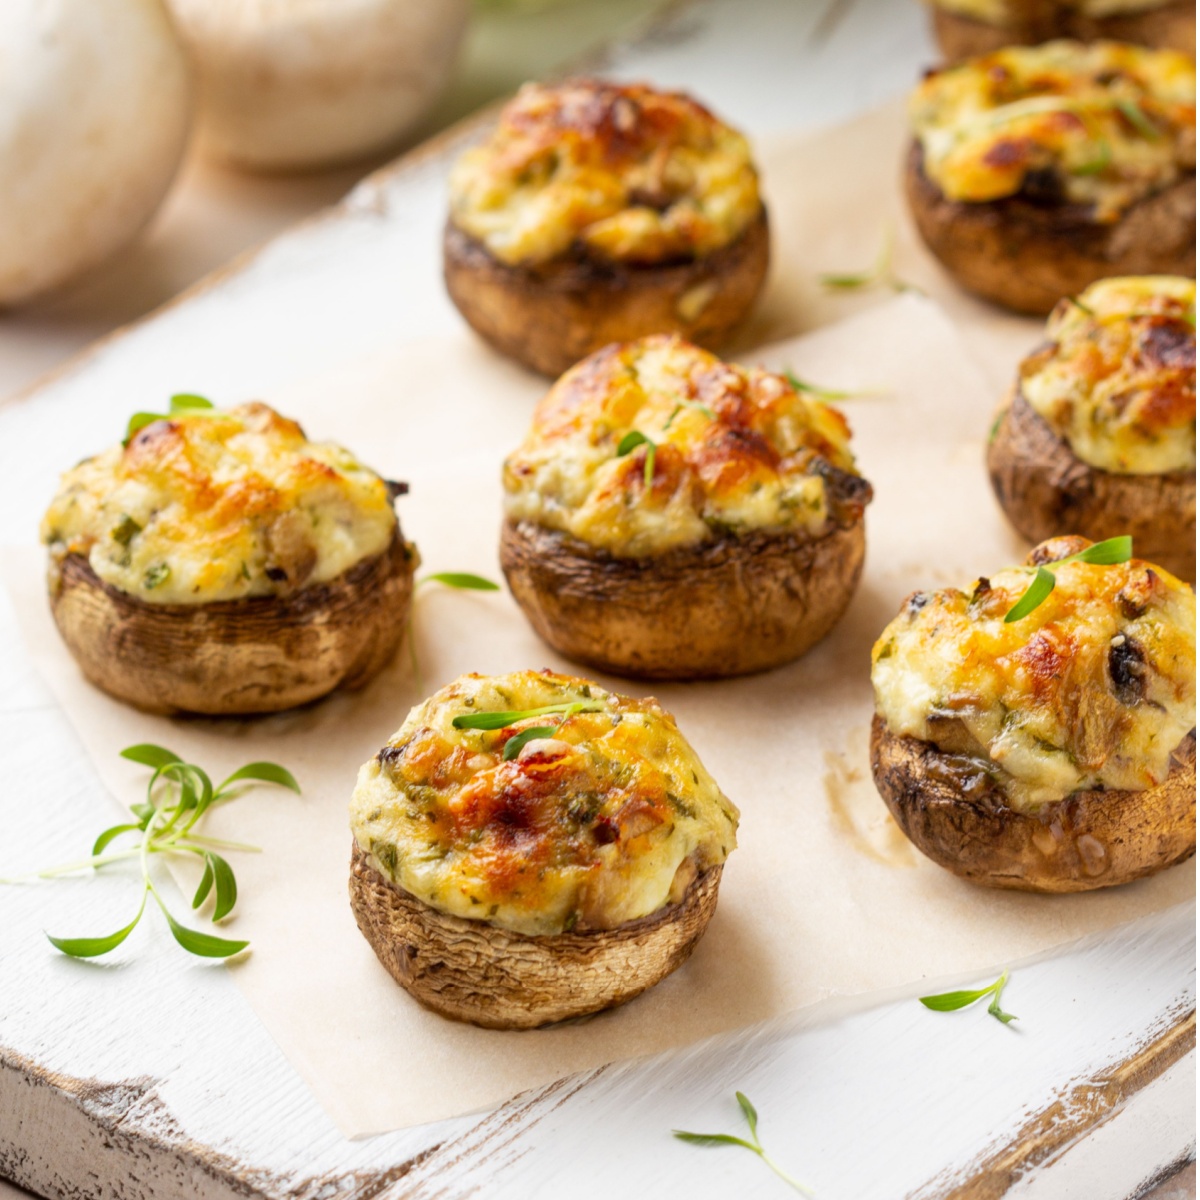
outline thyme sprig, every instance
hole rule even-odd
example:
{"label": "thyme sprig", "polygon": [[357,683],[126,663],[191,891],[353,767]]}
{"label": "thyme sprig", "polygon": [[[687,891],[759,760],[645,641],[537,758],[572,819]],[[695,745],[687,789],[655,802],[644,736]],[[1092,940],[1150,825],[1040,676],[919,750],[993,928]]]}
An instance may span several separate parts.
{"label": "thyme sprig", "polygon": [[1099,565],[1117,565],[1129,561],[1132,556],[1132,537],[1124,535],[1096,543],[1077,553],[1036,568],[1034,577],[1022,595],[1006,614],[1004,619],[1005,623],[1013,623],[1032,613],[1050,596],[1056,585],[1055,570],[1068,563],[1077,562]]}
{"label": "thyme sprig", "polygon": [[178,393],[170,396],[168,413],[155,413],[143,411],[135,412],[129,419],[123,444],[126,447],[139,430],[154,422],[187,413],[191,415],[211,415],[215,411],[213,403],[202,396],[192,393]]}
{"label": "thyme sprig", "polygon": [[798,1192],[811,1196],[812,1190],[788,1174],[768,1156],[762,1145],[757,1132],[758,1115],[753,1103],[739,1090],[735,1096],[750,1129],[750,1140],[727,1134],[696,1133],[672,1129],[673,1136],[689,1144],[709,1147],[729,1145],[739,1146],[754,1153],[779,1177]]}
{"label": "thyme sprig", "polygon": [[898,293],[910,292],[924,294],[920,288],[899,278],[895,273],[893,264],[894,244],[894,232],[890,227],[885,230],[883,241],[874,263],[870,268],[862,272],[845,274],[823,274],[818,277],[822,286],[835,290],[864,290],[879,286],[885,286]]}
{"label": "thyme sprig", "polygon": [[1000,1009],[1001,994],[1010,977],[1006,969],[995,982],[984,988],[976,990],[960,990],[920,997],[921,1003],[931,1010],[942,1012],[958,1010],[967,1007],[988,996],[992,998],[987,1010],[990,1015],[1006,1025],[1019,1018]]}
{"label": "thyme sprig", "polygon": [[[230,914],[239,896],[233,870],[219,851],[259,851],[258,847],[205,836],[196,831],[199,821],[212,806],[235,799],[246,782],[270,783],[300,792],[299,784],[288,770],[271,762],[254,762],[241,767],[215,788],[205,770],[185,762],[172,750],[148,743],[130,746],[120,752],[122,757],[153,769],[144,802],[130,806],[134,821],[110,826],[98,835],[87,858],[0,882],[13,883],[58,877],[135,858],[141,863],[142,888],[139,906],[132,920],[114,933],[93,937],[62,938],[46,934],[52,945],[73,958],[91,958],[106,954],[121,944],[143,918],[149,896],[154,898],[178,944],[191,954],[209,958],[227,958],[247,948],[248,941],[225,939],[184,926],[170,913],[150,874],[150,857],[155,854],[198,857],[204,864],[203,875],[190,906],[198,910],[211,893],[214,897],[212,919],[215,923]],[[130,838],[129,845],[111,851],[111,843]]]}

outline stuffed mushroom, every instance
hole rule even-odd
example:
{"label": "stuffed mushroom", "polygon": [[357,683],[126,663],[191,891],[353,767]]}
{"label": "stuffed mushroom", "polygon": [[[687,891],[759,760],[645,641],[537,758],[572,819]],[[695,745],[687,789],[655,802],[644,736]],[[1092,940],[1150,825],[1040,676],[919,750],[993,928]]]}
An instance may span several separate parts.
{"label": "stuffed mushroom", "polygon": [[738,810],[721,792],[669,715],[654,699],[632,700],[570,675],[527,671],[496,677],[463,675],[412,710],[402,727],[360,771],[350,806],[353,840],[349,896],[358,926],[389,973],[418,1000],[445,1016],[492,1028],[529,1028],[622,1004],[655,984],[686,961],[714,912],[723,864],[736,844]]}
{"label": "stuffed mushroom", "polygon": [[1012,310],[1047,314],[1062,296],[1077,294],[1094,281],[1111,275],[1193,274],[1195,265],[1195,63],[1188,55],[1107,42],[1056,41],[1041,46],[1008,48],[932,74],[915,90],[909,107],[915,135],[907,163],[906,188],[917,227],[929,248],[964,288]]}
{"label": "stuffed mushroom", "polygon": [[675,336],[661,335],[605,348],[567,373],[540,403],[525,443],[505,461],[501,564],[513,594],[542,639],[565,656],[619,675],[671,679],[736,675],[775,667],[798,657],[827,634],[843,614],[858,582],[865,554],[863,513],[873,490],[856,470],[846,418],[779,375],[729,364]]}
{"label": "stuffed mushroom", "polygon": [[401,534],[392,501],[403,485],[389,484],[336,444],[308,442],[300,426],[258,402],[218,411],[196,397],[181,397],[169,416],[138,415],[126,440],[66,472],[40,530],[50,552],[49,599],[59,631],[87,677],[106,692],[143,710],[221,715],[270,712],[309,702],[340,686],[360,687],[385,665],[404,636],[416,554]]}
{"label": "stuffed mushroom", "polygon": [[931,0],[935,34],[945,59],[954,62],[1014,45],[1033,45],[1060,38],[1072,38],[1080,41],[1113,40],[1194,54],[1196,37],[1195,0]]}
{"label": "stuffed mushroom", "polygon": [[1108,553],[1114,545],[1061,536],[1034,548],[1025,567],[1006,568],[976,582],[968,592],[953,588],[912,594],[874,646],[872,676],[877,704],[872,733],[872,769],[877,787],[899,825],[919,849],[939,865],[977,884],[1041,892],[1075,892],[1121,884],[1181,862],[1195,852],[1195,595],[1187,585],[1146,561]]}
{"label": "stuffed mushroom", "polygon": [[1186,580],[1195,580],[1196,505],[1195,282],[1175,276],[1108,279],[1059,304],[1048,323],[1043,344],[1022,362],[1013,391],[1000,410],[987,449],[987,464],[998,500],[1017,529],[1034,543],[1059,533],[1075,533],[1098,540],[1128,532],[1142,555]]}
{"label": "stuffed mushroom", "polygon": [[687,95],[593,80],[576,80],[553,86],[527,85],[504,110],[488,141],[462,155],[450,179],[450,213],[444,236],[444,277],[452,300],[475,330],[503,353],[552,378],[601,346],[658,332],[678,332],[706,346],[716,346],[749,309],[762,286],[768,263],[768,226],[747,141]]}

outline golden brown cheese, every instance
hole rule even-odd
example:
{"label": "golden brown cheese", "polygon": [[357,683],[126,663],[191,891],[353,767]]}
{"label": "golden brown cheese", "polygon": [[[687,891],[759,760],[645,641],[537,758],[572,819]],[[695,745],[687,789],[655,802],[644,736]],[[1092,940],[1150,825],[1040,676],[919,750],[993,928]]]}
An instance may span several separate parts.
{"label": "golden brown cheese", "polygon": [[[653,699],[637,700],[607,692],[586,680],[548,672],[527,671],[499,677],[464,675],[415,708],[379,754],[361,768],[350,806],[352,832],[376,869],[409,893],[442,912],[491,923],[527,935],[555,934],[574,929],[609,929],[650,914],[680,899],[697,873],[720,864],[735,847],[738,809],[723,795],[667,712]],[[456,729],[454,717],[493,712],[510,713],[570,705],[580,709],[526,716],[494,730]],[[532,729],[541,730],[507,761],[503,755],[510,740]]]}
{"label": "golden brown cheese", "polygon": [[388,485],[338,445],[308,442],[300,426],[260,402],[161,419],[141,428],[124,447],[117,445],[67,471],[41,525],[41,535],[54,557],[82,554],[102,581],[147,603],[194,604],[279,594],[330,581],[360,561],[382,553],[395,535],[397,524]]}
{"label": "golden brown cheese", "polygon": [[925,173],[951,201],[988,202],[1022,194],[1036,200],[1055,200],[1083,206],[1095,222],[1113,222],[1136,201],[1167,187],[1195,170],[1195,63],[1187,55],[1112,42],[1080,43],[1063,40],[1032,47],[1010,47],[930,75],[913,93],[909,112],[923,151]]}
{"label": "golden brown cheese", "polygon": [[1022,362],[1019,374],[1020,389],[1031,406],[1070,446],[1077,458],[1100,469],[1123,474],[1155,474],[1196,469],[1195,281],[1177,277],[1127,277],[1104,280],[1089,287],[1076,299],[1061,301],[1047,322],[1046,345]]}
{"label": "golden brown cheese", "polygon": [[[1161,782],[1169,772],[1171,752],[1195,725],[1195,596],[1189,587],[1161,569],[1136,559],[1114,566],[1065,563],[1055,568],[1056,588],[1033,612],[1009,624],[1003,619],[1034,578],[1030,568],[1008,568],[978,581],[969,593],[951,588],[911,596],[874,646],[872,674],[877,709],[891,732],[933,743],[993,778],[1015,809],[1030,810],[1088,788],[1140,790]],[[1085,538],[1053,538],[1030,553],[1030,564],[1053,562],[1089,546]]]}
{"label": "golden brown cheese", "polygon": [[542,264],[576,251],[599,260],[632,264],[656,264],[702,257],[732,242],[756,219],[761,208],[756,173],[746,140],[685,94],[657,92],[649,87],[582,80],[554,86],[526,85],[506,108],[488,142],[465,153],[454,168],[450,183],[451,220],[482,243],[494,257],[507,264]]}
{"label": "golden brown cheese", "polygon": [[[504,462],[505,512],[514,521],[526,520],[559,531],[617,556],[640,557],[700,544],[720,534],[744,534],[756,530],[801,532],[815,537],[860,518],[871,488],[855,471],[848,424],[840,412],[802,393],[782,376],[732,365],[674,336],[658,335],[600,351],[570,370],[540,402],[525,443]],[[626,436],[635,432],[650,440],[625,454],[618,453]]]}
{"label": "golden brown cheese", "polygon": [[[1031,7],[1031,0],[932,0],[934,6],[984,23],[1005,28],[1017,26],[1024,22]],[[1096,19],[1142,12],[1164,7],[1174,0],[1052,0],[1054,8]],[[1032,0],[1032,7],[1037,11],[1048,7],[1047,0]]]}

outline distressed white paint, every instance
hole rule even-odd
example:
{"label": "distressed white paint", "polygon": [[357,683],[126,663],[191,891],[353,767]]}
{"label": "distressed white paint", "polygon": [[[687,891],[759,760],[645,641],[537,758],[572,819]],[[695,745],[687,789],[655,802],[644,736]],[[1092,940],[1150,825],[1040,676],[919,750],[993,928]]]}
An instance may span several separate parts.
{"label": "distressed white paint", "polygon": [[[57,1087],[32,1087],[12,1062],[0,1068],[0,1163],[20,1181],[54,1195],[188,1196],[265,1195],[461,1195],[486,1184],[488,1194],[524,1196],[556,1187],[568,1194],[787,1194],[758,1163],[737,1150],[702,1151],[671,1141],[669,1128],[739,1129],[732,1091],[742,1087],[760,1105],[764,1138],[782,1161],[827,1198],[941,1194],[1073,1081],[1105,1073],[1194,1005],[1194,914],[1167,914],[1068,955],[1022,969],[1005,999],[1023,1023],[1007,1030],[979,1011],[939,1017],[907,998],[814,1026],[821,1013],[644,1064],[620,1066],[522,1098],[496,1113],[349,1143],[340,1137],[219,967],[183,959],[157,922],[146,922],[111,966],[73,963],[49,951],[40,930],[72,932],[78,912],[119,925],[129,909],[129,881],[115,872],[105,880],[0,889],[0,1046],[47,1072],[111,1082],[146,1081],[83,1104]],[[280,239],[242,270],[102,347],[28,399],[0,409],[0,541],[29,542],[30,480],[40,487],[63,464],[103,443],[140,397],[190,387],[222,398],[264,393],[404,337],[441,333],[459,320],[435,285],[445,159],[453,146],[362,186],[338,216],[311,223]],[[917,5],[871,0],[841,3],[845,14],[816,55],[812,35],[826,6],[783,0],[701,0],[649,42],[617,52],[615,72],[693,88],[733,120],[760,134],[843,117],[906,86],[930,54]],[[7,598],[0,603],[0,759],[5,765],[0,870],[74,856],[112,812],[80,747],[22,655]],[[1118,1200],[1193,1144],[1178,1095],[1194,1077],[1194,1053],[1096,1133],[1018,1185],[1031,1198],[1072,1194]],[[441,1142],[444,1147],[381,1190],[367,1179]]]}

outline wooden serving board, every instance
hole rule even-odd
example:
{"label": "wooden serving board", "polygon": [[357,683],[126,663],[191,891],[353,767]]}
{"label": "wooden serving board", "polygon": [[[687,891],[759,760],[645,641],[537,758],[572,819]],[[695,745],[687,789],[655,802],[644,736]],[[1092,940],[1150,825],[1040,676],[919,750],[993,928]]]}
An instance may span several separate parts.
{"label": "wooden serving board", "polygon": [[[47,1196],[348,1198],[537,1195],[785,1195],[786,1187],[743,1150],[687,1147],[669,1137],[672,1127],[744,1133],[733,1091],[753,1097],[768,1150],[821,1197],[1135,1197],[1195,1151],[1194,906],[1168,911],[1019,970],[1006,1005],[1036,1018],[1011,1031],[977,1011],[935,1017],[906,995],[872,997],[834,1019],[822,1008],[654,1059],[599,1069],[517,1097],[493,1111],[355,1141],[343,1139],[221,969],[184,960],[158,925],[146,930],[140,953],[118,968],[75,962],[49,952],[41,930],[118,916],[125,894],[74,878],[48,887],[0,888],[0,1174]],[[438,244],[447,164],[479,127],[471,121],[368,179],[341,205],[228,267],[147,320],[104,341],[0,411],[0,478],[10,500],[61,465],[60,431],[104,445],[117,400],[189,387],[218,394],[263,395],[395,342],[441,334],[459,323],[440,287]],[[613,50],[608,71],[693,90],[754,137],[842,119],[904,90],[933,55],[919,6],[884,0],[701,0],[683,5],[639,43]],[[82,748],[26,659],[7,599],[0,599],[0,744],[6,769],[3,866],[58,859],[88,839],[108,801]],[[0,506],[0,542],[25,542],[42,496]]]}

